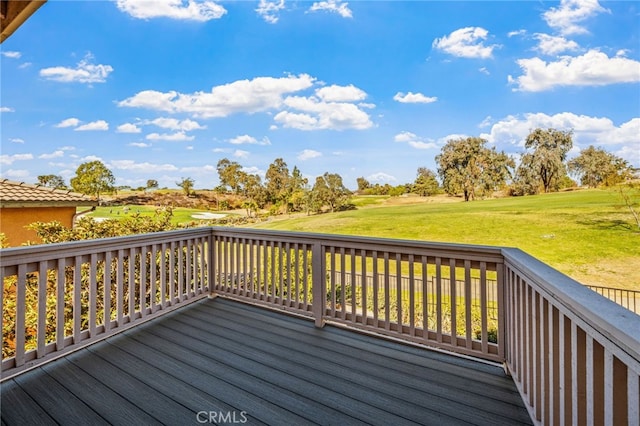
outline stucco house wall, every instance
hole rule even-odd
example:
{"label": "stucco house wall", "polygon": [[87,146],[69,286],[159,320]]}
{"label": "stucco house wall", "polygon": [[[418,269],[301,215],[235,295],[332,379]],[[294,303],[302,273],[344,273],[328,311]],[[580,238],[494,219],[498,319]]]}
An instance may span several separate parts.
{"label": "stucco house wall", "polygon": [[33,230],[28,230],[26,226],[35,222],[45,222],[58,221],[66,227],[72,228],[73,222],[73,218],[76,212],[76,207],[20,207],[16,208],[0,208],[0,232],[5,233],[6,241],[10,247],[14,247],[22,245],[27,242],[42,243]]}

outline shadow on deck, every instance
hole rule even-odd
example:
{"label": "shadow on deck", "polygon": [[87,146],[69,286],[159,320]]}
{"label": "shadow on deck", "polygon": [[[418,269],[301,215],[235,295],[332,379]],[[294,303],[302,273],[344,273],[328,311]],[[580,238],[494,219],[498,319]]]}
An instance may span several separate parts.
{"label": "shadow on deck", "polygon": [[331,326],[317,329],[312,322],[228,300],[219,299],[198,302],[4,382],[1,389],[1,424],[167,424],[234,423],[285,425],[320,424],[531,424],[530,417],[513,382],[500,367],[380,339]]}

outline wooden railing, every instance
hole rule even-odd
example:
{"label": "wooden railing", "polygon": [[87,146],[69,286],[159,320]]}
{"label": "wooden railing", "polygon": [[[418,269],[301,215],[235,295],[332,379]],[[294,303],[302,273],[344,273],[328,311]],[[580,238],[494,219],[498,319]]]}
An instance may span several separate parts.
{"label": "wooden railing", "polygon": [[329,322],[504,364],[513,376],[533,419],[543,424],[635,424],[639,423],[640,318],[517,249],[232,228],[203,228],[130,237],[1,250],[3,284],[3,378],[134,325],[211,293],[311,318],[320,327]]}
{"label": "wooden railing", "polygon": [[128,237],[5,249],[0,252],[0,279],[3,285],[0,301],[2,308],[2,379],[7,378],[45,361],[65,354],[209,294],[209,251],[211,232],[208,228]]}

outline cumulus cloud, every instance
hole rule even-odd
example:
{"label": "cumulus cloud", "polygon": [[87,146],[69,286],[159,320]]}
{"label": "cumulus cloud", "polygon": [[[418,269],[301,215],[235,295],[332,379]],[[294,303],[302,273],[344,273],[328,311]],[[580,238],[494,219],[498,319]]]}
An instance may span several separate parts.
{"label": "cumulus cloud", "polygon": [[162,128],[173,130],[186,131],[206,129],[206,126],[202,126],[197,122],[189,119],[181,120],[176,119],[172,118],[156,118],[156,119],[148,121],[143,122],[143,124],[152,124]]}
{"label": "cumulus cloud", "polygon": [[10,155],[2,154],[4,155],[0,155],[0,164],[9,165],[13,164],[13,162],[18,161],[32,160],[34,158],[32,154],[18,154]]}
{"label": "cumulus cloud", "polygon": [[438,97],[428,97],[420,93],[415,93],[409,92],[407,93],[399,92],[392,98],[396,101],[402,103],[432,103],[437,101]]}
{"label": "cumulus cloud", "polygon": [[130,123],[125,123],[117,127],[116,131],[119,133],[140,133],[141,129],[134,124]]}
{"label": "cumulus cloud", "polygon": [[13,179],[22,179],[26,178],[31,175],[30,174],[28,170],[24,170],[24,169],[20,170],[10,169],[2,172],[7,177]]}
{"label": "cumulus cloud", "polygon": [[62,128],[75,127],[79,125],[80,124],[80,120],[76,118],[69,118],[64,120],[63,120],[59,123],[53,126],[57,128]]}
{"label": "cumulus cloud", "polygon": [[406,143],[410,146],[417,149],[428,149],[437,148],[437,144],[431,140],[419,137],[415,134],[411,132],[404,131],[394,136],[394,142]]}
{"label": "cumulus cloud", "polygon": [[395,182],[397,179],[393,176],[383,172],[380,172],[369,175],[366,179],[371,182]]}
{"label": "cumulus cloud", "polygon": [[575,41],[569,40],[561,36],[553,36],[546,34],[538,33],[533,36],[538,40],[538,46],[535,48],[542,53],[548,55],[555,55],[567,51],[574,51],[579,49],[579,45]]}
{"label": "cumulus cloud", "polygon": [[568,112],[564,112],[553,115],[542,113],[529,113],[522,115],[510,115],[494,123],[488,133],[481,134],[480,136],[497,145],[518,147],[522,148],[527,135],[535,128],[554,128],[560,130],[572,130],[575,145],[581,148],[587,147],[592,144],[597,146],[630,147],[637,152],[640,152],[640,143],[638,139],[640,132],[640,116],[616,126],[610,118],[579,115]]}
{"label": "cumulus cloud", "polygon": [[15,111],[13,108],[9,107],[0,107],[0,113],[12,112],[16,112]]}
{"label": "cumulus cloud", "polygon": [[589,18],[601,13],[610,11],[601,6],[597,0],[561,0],[559,7],[551,7],[548,11],[544,12],[542,16],[549,26],[554,29],[565,35],[574,34],[583,34],[588,32],[584,27],[579,25]]}
{"label": "cumulus cloud", "polygon": [[127,145],[134,147],[143,148],[151,147],[153,145],[151,144],[150,144],[142,142],[132,142]]}
{"label": "cumulus cloud", "polygon": [[20,69],[25,69],[31,66],[33,64],[30,62],[25,62],[21,64],[17,67]]}
{"label": "cumulus cloud", "polygon": [[457,30],[448,35],[441,38],[437,38],[432,42],[432,47],[443,51],[457,57],[470,58],[481,58],[483,59],[492,57],[492,51],[500,45],[495,45],[485,46],[484,43],[488,36],[488,31],[480,27],[465,27]]}
{"label": "cumulus cloud", "polygon": [[109,129],[109,125],[106,121],[102,120],[99,120],[92,122],[79,126],[74,129],[74,131],[106,131]]}
{"label": "cumulus cloud", "polygon": [[117,0],[116,4],[119,10],[135,18],[141,19],[160,18],[167,18],[179,20],[187,20],[203,22],[215,19],[219,19],[227,13],[226,9],[222,6],[212,1],[204,1],[200,2],[192,0],[159,0],[151,1],[129,0]]}
{"label": "cumulus cloud", "polygon": [[267,23],[274,24],[278,22],[279,18],[279,12],[285,8],[285,0],[272,1],[264,0],[260,0],[258,7],[255,10]]}
{"label": "cumulus cloud", "polygon": [[297,157],[300,161],[304,161],[322,156],[322,153],[314,150],[306,149],[298,153]]}
{"label": "cumulus cloud", "polygon": [[521,59],[517,61],[524,74],[516,78],[508,77],[509,83],[518,85],[514,90],[534,92],[548,90],[558,86],[600,86],[618,83],[630,83],[640,81],[640,62],[635,60],[620,56],[610,58],[604,53],[592,49],[583,55],[575,57],[564,56],[553,62],[546,62],[539,58]]}
{"label": "cumulus cloud", "polygon": [[175,141],[190,141],[194,139],[194,136],[185,134],[185,132],[177,132],[172,134],[166,134],[152,133],[147,135],[146,138],[148,140],[154,140]]}
{"label": "cumulus cloud", "polygon": [[114,70],[110,65],[95,64],[91,63],[93,56],[88,54],[73,68],[59,66],[41,69],[39,75],[48,80],[67,83],[75,82],[82,83],[104,83],[109,74]]}
{"label": "cumulus cloud", "polygon": [[328,0],[326,1],[314,2],[310,8],[309,7],[309,12],[313,12],[324,11],[338,14],[344,18],[352,18],[352,11],[349,9],[347,1],[343,3],[341,0]]}
{"label": "cumulus cloud", "polygon": [[330,129],[334,130],[357,129],[365,129],[369,128],[373,125],[368,114],[362,110],[356,105],[351,103],[337,102],[325,102],[313,96],[309,97],[291,96],[285,99],[284,104],[290,109],[296,111],[280,111],[274,118],[275,121],[288,128],[295,128],[301,130],[313,130]]}
{"label": "cumulus cloud", "polygon": [[254,137],[244,134],[246,135],[241,135],[234,138],[228,140],[229,143],[237,145],[244,144],[267,145],[272,145],[268,137],[263,137],[260,141]]}
{"label": "cumulus cloud", "polygon": [[133,172],[144,173],[156,172],[177,171],[178,169],[175,165],[169,164],[157,164],[146,162],[139,163],[132,160],[112,160],[109,164],[112,168],[120,170],[125,170]]}
{"label": "cumulus cloud", "polygon": [[316,96],[323,101],[328,102],[352,102],[364,100],[367,96],[366,92],[352,85],[346,86],[333,85],[320,88],[316,90]]}
{"label": "cumulus cloud", "polygon": [[43,154],[38,157],[40,159],[48,159],[59,158],[64,156],[64,151],[62,150],[57,150],[55,151],[47,154]]}
{"label": "cumulus cloud", "polygon": [[528,32],[524,29],[520,29],[518,30],[511,31],[506,35],[510,38],[516,36],[521,36],[526,34]]}
{"label": "cumulus cloud", "polygon": [[197,92],[190,94],[184,94],[172,91],[166,93],[150,90],[143,91],[118,103],[120,107],[136,107],[175,113],[179,112],[190,113],[202,118],[225,117],[235,113],[254,113],[276,108],[282,104],[284,95],[297,92],[311,87],[316,79],[306,74],[295,76],[290,75],[282,78],[264,77],[258,77],[251,80],[240,80],[227,84],[213,87],[210,92]]}
{"label": "cumulus cloud", "polygon": [[235,150],[232,155],[237,158],[248,158],[248,157],[250,154],[250,152],[243,150]]}
{"label": "cumulus cloud", "polygon": [[0,54],[8,58],[14,59],[18,59],[22,56],[21,52],[17,51],[2,51]]}
{"label": "cumulus cloud", "polygon": [[9,141],[13,143],[17,143],[22,144],[25,142],[23,139],[19,138],[9,138]]}

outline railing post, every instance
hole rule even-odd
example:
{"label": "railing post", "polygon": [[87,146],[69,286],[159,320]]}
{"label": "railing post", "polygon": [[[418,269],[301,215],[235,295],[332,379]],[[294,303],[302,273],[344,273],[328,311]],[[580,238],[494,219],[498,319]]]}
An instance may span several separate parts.
{"label": "railing post", "polygon": [[209,299],[215,299],[218,295],[215,291],[216,275],[215,260],[217,256],[215,238],[213,229],[212,228],[208,238],[208,260],[207,267],[208,271],[207,274],[209,289]]}
{"label": "railing post", "polygon": [[315,320],[315,326],[321,329],[324,325],[324,318],[326,307],[326,280],[324,276],[325,268],[325,258],[323,253],[322,244],[318,242],[312,245],[312,289],[313,301],[312,310]]}

